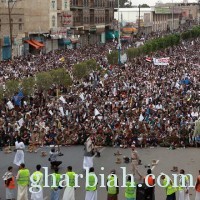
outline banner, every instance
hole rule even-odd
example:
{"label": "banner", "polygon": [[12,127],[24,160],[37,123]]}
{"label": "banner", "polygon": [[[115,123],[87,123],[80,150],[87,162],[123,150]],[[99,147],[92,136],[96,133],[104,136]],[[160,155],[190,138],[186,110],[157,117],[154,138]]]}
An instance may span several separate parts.
{"label": "banner", "polygon": [[152,58],[148,57],[147,56],[145,60],[148,62],[152,62]]}
{"label": "banner", "polygon": [[14,102],[14,105],[19,106],[21,106],[21,101],[24,96],[22,91],[20,90],[17,95],[16,94],[13,98]]}
{"label": "banner", "polygon": [[164,66],[169,65],[170,58],[168,57],[164,58],[153,58],[154,65],[160,65]]}

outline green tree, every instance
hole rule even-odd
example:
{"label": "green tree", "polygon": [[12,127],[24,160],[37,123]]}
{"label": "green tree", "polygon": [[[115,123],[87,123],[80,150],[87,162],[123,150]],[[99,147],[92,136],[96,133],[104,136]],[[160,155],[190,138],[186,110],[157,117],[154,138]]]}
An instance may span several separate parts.
{"label": "green tree", "polygon": [[90,59],[92,60],[85,61],[86,67],[87,65],[87,70],[90,72],[97,69],[97,64],[95,60],[94,59]]}
{"label": "green tree", "polygon": [[82,62],[84,63],[81,63],[74,65],[73,70],[73,76],[77,79],[81,79],[87,76],[88,74],[87,67],[86,63]]}
{"label": "green tree", "polygon": [[[132,7],[132,2],[128,0],[119,0],[119,7],[121,8],[125,8]],[[115,7],[118,7],[118,0],[115,0]]]}
{"label": "green tree", "polygon": [[17,80],[9,80],[7,81],[6,81],[5,85],[6,89],[5,94],[6,97],[13,97],[15,93],[19,91],[19,81]]}
{"label": "green tree", "polygon": [[111,64],[118,64],[118,51],[112,51],[111,53],[107,55],[108,62]]}
{"label": "green tree", "polygon": [[35,84],[36,83],[35,78],[31,77],[27,78],[26,78],[22,80],[22,84],[21,87],[22,85],[22,90],[25,95],[30,95],[34,92],[34,88]]}
{"label": "green tree", "polygon": [[47,90],[51,87],[53,83],[53,79],[50,73],[48,72],[40,72],[42,73],[38,73],[36,76],[36,84],[38,88],[38,89],[43,90]]}
{"label": "green tree", "polygon": [[56,85],[61,85],[66,86],[66,87],[71,85],[72,83],[72,81],[69,74],[65,71],[67,70],[63,68],[61,68],[54,70],[50,71],[50,76],[51,74],[53,83],[58,84]]}
{"label": "green tree", "polygon": [[151,7],[147,4],[144,4],[140,5],[140,8],[149,8]]}
{"label": "green tree", "polygon": [[4,95],[4,91],[2,86],[0,86],[0,103],[2,103]]}

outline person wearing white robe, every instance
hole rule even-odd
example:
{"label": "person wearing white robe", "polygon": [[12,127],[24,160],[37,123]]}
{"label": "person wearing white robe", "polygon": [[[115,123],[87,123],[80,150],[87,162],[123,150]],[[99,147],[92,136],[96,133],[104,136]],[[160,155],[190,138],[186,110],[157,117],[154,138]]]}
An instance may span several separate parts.
{"label": "person wearing white robe", "polygon": [[[88,184],[89,182],[88,187],[86,184],[86,191],[85,200],[97,200],[97,181],[95,184],[95,179],[94,177],[96,176],[94,172],[94,168],[92,166],[89,170],[88,177],[85,178],[88,178]],[[86,173],[87,175],[87,172]]]}
{"label": "person wearing white robe", "polygon": [[16,141],[15,143],[15,147],[17,151],[15,155],[15,157],[13,163],[18,166],[20,166],[21,163],[24,163],[24,152],[25,146],[23,142],[21,140],[20,142]]}
{"label": "person wearing white robe", "polygon": [[43,174],[40,170],[41,170],[41,165],[37,165],[36,168],[37,171],[32,174],[32,178],[34,182],[36,185],[36,186],[38,185],[39,187],[35,187],[33,188],[33,192],[31,192],[31,200],[41,200],[45,199],[43,197],[43,179],[44,175]]}
{"label": "person wearing white robe", "polygon": [[63,200],[75,200],[75,187],[74,189],[75,183],[75,172],[72,171],[72,167],[70,166],[68,166],[66,175],[68,176],[68,182],[66,183],[66,187],[64,191],[63,198]]}
{"label": "person wearing white robe", "polygon": [[[189,179],[187,178],[182,178],[180,175],[179,188],[179,192],[178,190],[179,196],[179,200],[190,200],[189,191],[189,186],[188,188],[189,184]],[[185,172],[182,168],[180,171],[180,174],[184,175],[185,173]],[[184,187],[180,186],[183,184],[182,183],[186,186]],[[185,179],[185,183],[184,183],[182,179]]]}
{"label": "person wearing white robe", "polygon": [[89,168],[93,167],[93,153],[94,147],[92,142],[91,137],[88,137],[86,142],[85,145],[85,151],[83,163],[83,168],[85,171],[88,167]]}

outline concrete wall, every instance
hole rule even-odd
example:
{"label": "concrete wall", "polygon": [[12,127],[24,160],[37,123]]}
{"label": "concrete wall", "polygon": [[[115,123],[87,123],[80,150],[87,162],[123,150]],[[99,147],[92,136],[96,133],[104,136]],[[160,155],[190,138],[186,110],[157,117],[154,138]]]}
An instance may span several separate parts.
{"label": "concrete wall", "polygon": [[[13,8],[11,15],[12,22],[13,28],[13,36],[17,36],[19,34],[24,32],[24,12],[22,8]],[[3,38],[3,36],[9,36],[10,34],[9,17],[8,12],[8,8],[4,7],[5,8],[1,7],[3,8],[0,7],[0,23],[1,27],[0,34],[0,38]],[[19,29],[19,24],[21,24],[21,29]]]}
{"label": "concrete wall", "polygon": [[24,31],[27,32],[41,32],[46,33],[44,32],[49,32],[50,25],[49,24],[49,6],[50,0],[26,0],[24,4],[25,11],[24,14],[24,20],[25,24]]}

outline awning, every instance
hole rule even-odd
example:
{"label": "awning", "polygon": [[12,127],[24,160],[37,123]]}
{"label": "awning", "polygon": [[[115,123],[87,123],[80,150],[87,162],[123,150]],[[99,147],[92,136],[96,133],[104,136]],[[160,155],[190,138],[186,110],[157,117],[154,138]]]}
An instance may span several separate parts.
{"label": "awning", "polygon": [[64,44],[66,45],[70,45],[71,44],[71,40],[64,40]]}
{"label": "awning", "polygon": [[132,37],[130,36],[123,36],[120,38],[126,39],[130,39]]}
{"label": "awning", "polygon": [[37,45],[30,40],[25,40],[25,42],[26,42],[37,49],[39,49],[41,47]]}
{"label": "awning", "polygon": [[31,42],[32,42],[38,46],[40,47],[44,47],[45,45],[36,40],[32,39],[31,38]]}
{"label": "awning", "polygon": [[115,38],[115,34],[111,31],[107,31],[109,32],[106,32],[106,39],[114,39]]}

